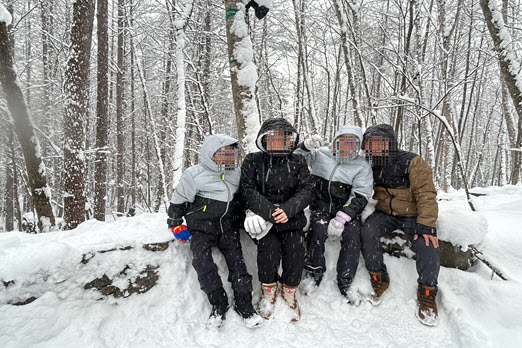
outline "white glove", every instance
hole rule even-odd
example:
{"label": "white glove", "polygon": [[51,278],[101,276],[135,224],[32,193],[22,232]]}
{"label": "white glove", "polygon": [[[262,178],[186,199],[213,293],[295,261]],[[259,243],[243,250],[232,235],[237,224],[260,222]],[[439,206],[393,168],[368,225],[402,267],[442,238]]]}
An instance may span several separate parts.
{"label": "white glove", "polygon": [[246,217],[244,222],[244,226],[245,230],[252,238],[261,239],[266,235],[273,225],[272,223],[268,222],[260,216],[254,213],[250,210],[246,210]]}
{"label": "white glove", "polygon": [[326,146],[326,141],[322,139],[322,137],[318,135],[314,135],[309,138],[307,138],[304,142],[304,146],[310,151],[318,149],[321,147]]}

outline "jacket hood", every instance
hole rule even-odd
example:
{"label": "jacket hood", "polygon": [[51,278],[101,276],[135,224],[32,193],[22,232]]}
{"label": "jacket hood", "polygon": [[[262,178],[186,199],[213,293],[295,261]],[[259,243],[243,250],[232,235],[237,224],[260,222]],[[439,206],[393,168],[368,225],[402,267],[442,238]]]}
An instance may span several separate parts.
{"label": "jacket hood", "polygon": [[364,134],[363,139],[362,149],[364,149],[364,141],[370,137],[384,137],[389,138],[391,139],[391,143],[397,150],[397,141],[395,132],[393,129],[393,127],[388,124],[380,124],[378,125],[372,126],[367,129]]}
{"label": "jacket hood", "polygon": [[267,152],[265,148],[263,147],[262,142],[262,137],[271,130],[280,129],[291,132],[296,134],[296,138],[294,146],[298,144],[299,138],[297,131],[286,119],[282,118],[272,118],[263,122],[257,136],[256,140],[256,144],[259,149],[264,152]]}
{"label": "jacket hood", "polygon": [[214,153],[222,147],[235,144],[239,147],[241,143],[236,139],[224,134],[214,134],[206,137],[202,145],[201,150],[201,161],[202,165],[208,169],[219,172],[218,165],[214,162],[213,157]]}
{"label": "jacket hood", "polygon": [[339,128],[339,130],[335,133],[334,137],[333,142],[339,137],[343,135],[355,135],[359,141],[359,145],[361,145],[363,140],[363,133],[361,128],[356,126],[344,125]]}

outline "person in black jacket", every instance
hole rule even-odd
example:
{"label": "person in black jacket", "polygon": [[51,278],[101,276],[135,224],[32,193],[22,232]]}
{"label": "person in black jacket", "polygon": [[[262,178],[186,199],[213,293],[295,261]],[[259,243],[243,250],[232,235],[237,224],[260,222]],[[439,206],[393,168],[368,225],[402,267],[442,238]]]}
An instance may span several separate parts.
{"label": "person in black jacket", "polygon": [[[293,311],[292,321],[300,320],[300,311],[297,301],[296,294],[304,266],[304,238],[303,229],[307,222],[303,211],[312,201],[314,194],[307,163],[302,156],[293,154],[298,140],[297,130],[282,118],[273,118],[263,123],[257,137],[256,145],[262,151],[248,154],[242,165],[240,192],[248,210],[244,229],[257,241],[258,247],[257,263],[259,279],[261,283],[261,295],[257,312],[266,319],[271,316],[278,291],[278,281],[282,284],[280,292],[284,300]],[[278,274],[279,265],[282,260],[282,275]]]}
{"label": "person in black jacket", "polygon": [[[261,326],[264,321],[256,312],[252,304],[252,277],[247,271],[242,252],[239,235],[239,229],[243,213],[236,196],[240,181],[239,156],[239,141],[223,134],[217,134],[206,137],[201,149],[201,164],[190,167],[183,172],[179,183],[175,188],[168,212],[169,217],[167,222],[175,237],[181,242],[185,243],[191,238],[190,248],[193,254],[193,266],[196,271],[201,288],[207,294],[212,310],[207,326],[211,330],[220,328],[223,324],[228,307],[228,300],[215,264],[212,257],[212,248],[216,247],[222,252],[229,270],[228,280],[232,283],[235,301],[234,309],[244,320],[246,326],[251,328]],[[183,225],[183,217],[185,217],[187,226]]]}

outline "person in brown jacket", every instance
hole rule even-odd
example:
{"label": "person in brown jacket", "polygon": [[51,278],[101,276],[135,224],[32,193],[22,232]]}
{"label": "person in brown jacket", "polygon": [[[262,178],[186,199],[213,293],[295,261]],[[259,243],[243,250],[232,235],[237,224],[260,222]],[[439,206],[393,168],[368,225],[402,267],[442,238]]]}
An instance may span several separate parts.
{"label": "person in brown jacket", "polygon": [[366,158],[372,166],[374,181],[374,191],[373,198],[377,200],[375,211],[365,220],[361,232],[361,245],[366,267],[370,273],[372,287],[374,292],[369,301],[376,306],[380,303],[390,281],[384,261],[380,238],[400,228],[408,237],[416,254],[416,263],[418,275],[418,303],[417,316],[423,324],[433,326],[437,324],[438,316],[436,301],[438,275],[440,267],[440,257],[436,232],[436,223],[438,215],[438,205],[436,199],[436,190],[434,185],[430,166],[417,154],[398,149],[395,133],[390,125],[382,124],[368,128],[364,134],[363,147],[366,153]]}

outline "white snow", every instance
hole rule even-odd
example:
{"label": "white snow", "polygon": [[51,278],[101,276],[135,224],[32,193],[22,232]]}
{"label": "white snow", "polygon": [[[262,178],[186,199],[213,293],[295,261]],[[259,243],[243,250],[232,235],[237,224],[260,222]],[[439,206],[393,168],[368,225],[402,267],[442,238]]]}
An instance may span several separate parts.
{"label": "white snow", "polygon": [[[522,274],[522,185],[497,188],[476,188],[471,191],[487,195],[475,198],[474,203],[487,222],[489,231],[482,241],[482,251],[514,280],[504,281],[492,277],[489,269],[479,263],[466,272],[442,267],[439,278],[439,326],[432,328],[421,325],[415,316],[417,275],[414,260],[384,256],[392,281],[381,305],[374,307],[365,301],[357,308],[343,302],[335,284],[335,268],[340,239],[329,238],[326,245],[327,273],[317,292],[307,296],[298,294],[302,317],[299,323],[288,323],[288,313],[279,297],[274,317],[258,329],[247,329],[236,313],[230,308],[224,328],[217,332],[210,332],[204,327],[211,308],[199,286],[196,274],[192,267],[189,244],[173,243],[164,252],[151,252],[140,247],[145,243],[168,241],[173,239],[165,224],[166,214],[144,214],[110,223],[90,220],[71,231],[31,235],[18,232],[0,233],[0,347],[69,347],[73,346],[118,347],[264,347],[268,345],[275,347],[362,347],[503,347],[518,346],[522,336],[522,298],[518,296]],[[120,299],[104,297],[96,290],[83,290],[86,283],[104,274],[115,279],[112,285],[123,286],[147,265],[159,266],[159,282],[149,292]],[[259,295],[256,264],[256,247],[243,232],[242,243],[249,272],[254,275],[254,301]],[[463,191],[441,195],[441,207],[452,205],[454,210],[466,216],[468,209]],[[370,293],[370,283],[362,258],[352,288],[364,294]],[[215,250],[213,255],[230,299],[233,291],[226,279],[226,265],[221,254]],[[38,297],[34,302],[21,306],[6,304],[27,299],[32,296]],[[133,249],[99,253],[95,252],[132,245]],[[462,226],[461,222],[454,221],[455,234]],[[118,275],[127,264],[130,268],[125,275]],[[5,286],[12,279],[16,283]],[[89,261],[81,264],[82,258]]]}
{"label": "white snow", "polygon": [[6,23],[6,27],[7,26],[11,25],[12,21],[12,17],[8,10],[5,8],[3,4],[0,4],[0,22],[2,22]]}

